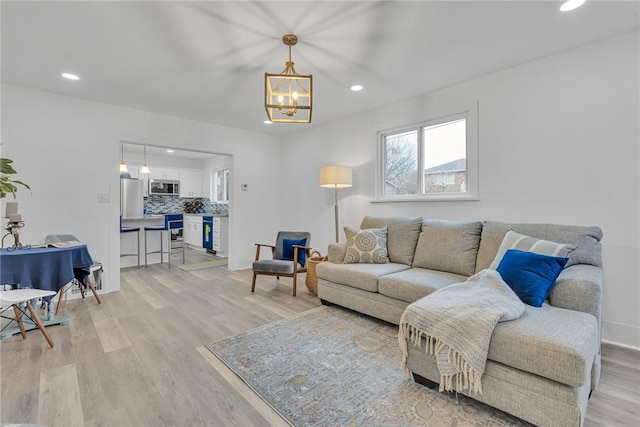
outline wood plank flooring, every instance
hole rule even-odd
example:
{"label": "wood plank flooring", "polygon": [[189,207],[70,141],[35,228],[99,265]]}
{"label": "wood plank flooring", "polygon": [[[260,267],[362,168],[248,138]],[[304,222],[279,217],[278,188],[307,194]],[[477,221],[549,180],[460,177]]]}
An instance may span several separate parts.
{"label": "wood plank flooring", "polygon": [[[250,293],[251,274],[249,270],[233,272],[221,267],[185,272],[174,263],[170,270],[164,264],[139,269],[129,268],[121,271],[121,292],[102,295],[103,305],[97,305],[93,297],[65,302],[61,314],[74,318],[71,323],[47,328],[56,345],[52,350],[38,331],[29,331],[25,341],[18,335],[0,342],[0,423],[32,423],[47,426],[197,426],[278,426],[287,424],[207,350],[203,345],[251,328],[305,311],[320,304],[319,300],[306,290],[303,275],[299,282],[297,298],[291,297],[291,279],[259,276],[255,294]],[[636,426],[640,421],[640,353],[604,345],[602,378],[599,387],[590,400],[585,426]],[[188,253],[188,262],[199,262],[196,258],[203,255]]]}

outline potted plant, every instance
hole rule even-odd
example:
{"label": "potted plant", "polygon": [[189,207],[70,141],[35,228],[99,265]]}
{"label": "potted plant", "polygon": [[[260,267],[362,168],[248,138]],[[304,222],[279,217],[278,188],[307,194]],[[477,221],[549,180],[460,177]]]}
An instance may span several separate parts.
{"label": "potted plant", "polygon": [[18,188],[18,185],[22,186],[31,191],[30,187],[25,183],[19,180],[13,179],[12,175],[14,175],[18,172],[12,166],[13,160],[5,158],[0,158],[0,180],[1,184],[0,193],[0,198],[4,198],[7,194],[11,193],[15,199]]}

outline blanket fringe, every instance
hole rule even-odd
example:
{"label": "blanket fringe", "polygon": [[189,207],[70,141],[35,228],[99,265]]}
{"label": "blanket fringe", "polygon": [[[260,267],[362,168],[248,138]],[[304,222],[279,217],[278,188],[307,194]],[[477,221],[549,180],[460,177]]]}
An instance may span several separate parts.
{"label": "blanket fringe", "polygon": [[468,389],[474,393],[483,394],[481,380],[482,374],[473,369],[460,353],[443,342],[410,324],[406,323],[400,323],[398,339],[403,354],[401,364],[404,374],[408,377],[412,375],[407,363],[408,357],[408,344],[409,340],[414,346],[418,347],[423,339],[425,340],[425,349],[426,353],[434,357],[440,353],[444,348],[447,353],[447,359],[448,363],[455,367],[458,372],[451,375],[446,375],[440,374],[439,391],[462,391]]}

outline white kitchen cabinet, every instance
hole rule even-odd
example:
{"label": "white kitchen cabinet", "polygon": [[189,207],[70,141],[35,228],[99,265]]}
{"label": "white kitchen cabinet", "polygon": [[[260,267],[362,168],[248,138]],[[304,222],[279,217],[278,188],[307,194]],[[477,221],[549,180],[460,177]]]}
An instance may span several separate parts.
{"label": "white kitchen cabinet", "polygon": [[213,217],[213,249],[217,255],[226,256],[228,251],[228,217]]}
{"label": "white kitchen cabinet", "polygon": [[199,170],[190,170],[182,169],[179,171],[180,187],[180,197],[202,197],[202,172]]}
{"label": "white kitchen cabinet", "polygon": [[185,215],[184,218],[183,238],[185,243],[195,248],[200,250],[204,250],[203,245],[203,220],[201,215]]}
{"label": "white kitchen cabinet", "polygon": [[150,166],[150,172],[149,177],[150,179],[169,180],[173,180],[178,181],[180,178],[180,172],[178,169]]}

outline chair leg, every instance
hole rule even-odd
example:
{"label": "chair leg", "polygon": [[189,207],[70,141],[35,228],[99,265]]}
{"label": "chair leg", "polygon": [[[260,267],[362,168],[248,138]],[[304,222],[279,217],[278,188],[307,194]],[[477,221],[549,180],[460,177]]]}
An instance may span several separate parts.
{"label": "chair leg", "polygon": [[253,293],[255,291],[255,287],[257,274],[254,271],[253,275],[251,291]]}
{"label": "chair leg", "polygon": [[16,319],[17,324],[18,323],[21,334],[24,340],[25,338],[26,340],[26,333],[22,319],[22,313],[15,303],[14,305],[13,303],[13,308]]}
{"label": "chair leg", "polygon": [[293,277],[293,295],[295,298],[296,294],[297,278],[297,274],[294,274]]}
{"label": "chair leg", "polygon": [[144,232],[145,250],[145,254],[144,258],[145,264],[145,268],[149,267],[148,266],[147,257],[148,252],[147,237],[147,231],[145,228]]}
{"label": "chair leg", "polygon": [[85,298],[84,284],[81,282],[77,282],[79,286],[80,291],[82,299],[84,300]]}
{"label": "chair leg", "polygon": [[52,349],[54,345],[53,341],[45,329],[44,325],[42,323],[38,314],[32,306],[30,302],[27,302],[27,306],[34,321],[42,333]]}
{"label": "chair leg", "polygon": [[90,274],[90,276],[87,281],[88,285],[88,286],[91,290],[99,305],[100,303],[101,305],[101,301],[95,288],[93,279]]}
{"label": "chair leg", "polygon": [[66,287],[64,286],[60,289],[59,294],[58,301],[56,307],[55,315],[59,315],[58,314],[62,305],[62,303],[65,291],[66,291]]}
{"label": "chair leg", "polygon": [[167,251],[168,257],[168,268],[171,268],[171,255],[172,249],[171,230],[170,228],[167,232],[168,238],[168,243],[167,247],[168,247]]}
{"label": "chair leg", "polygon": [[140,269],[140,235],[139,237],[140,232],[138,229],[137,234],[137,268]]}

